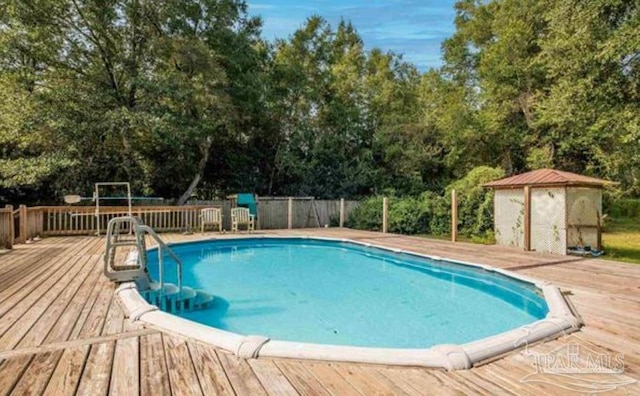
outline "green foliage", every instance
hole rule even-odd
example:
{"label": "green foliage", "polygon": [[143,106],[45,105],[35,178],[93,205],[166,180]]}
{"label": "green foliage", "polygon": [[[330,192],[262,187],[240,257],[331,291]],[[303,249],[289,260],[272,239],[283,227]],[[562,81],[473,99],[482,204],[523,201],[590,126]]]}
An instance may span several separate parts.
{"label": "green foliage", "polygon": [[[455,188],[458,198],[459,234],[483,243],[493,240],[493,192],[481,186],[487,182],[504,176],[504,171],[498,168],[478,167],[469,172],[465,177],[449,185],[444,196],[435,193],[430,191],[426,191],[416,197],[389,197],[389,231],[394,233],[407,234],[421,234],[438,235],[449,234],[451,230],[451,204],[450,191]],[[374,230],[380,230],[382,222],[382,197],[373,197],[363,201],[361,205],[351,213],[347,226],[352,228]]]}
{"label": "green foliage", "polygon": [[610,203],[606,208],[605,212],[611,217],[615,219],[631,219],[640,220],[640,199],[620,199]]}
{"label": "green foliage", "polygon": [[490,181],[499,179],[504,177],[504,170],[497,168],[493,168],[482,166],[473,169],[463,178],[452,183],[447,187],[447,191],[456,190],[458,201],[458,210],[459,232],[464,235],[471,236],[484,236],[492,233],[493,227],[493,201],[494,195],[493,190],[482,187],[482,185]]}
{"label": "green foliage", "polygon": [[[447,233],[448,191],[455,187],[460,193],[460,232],[465,235],[490,238],[491,194],[479,187],[480,181],[548,166],[622,182],[615,198],[640,197],[640,57],[640,5],[637,1],[461,0],[456,3],[456,32],[443,43],[444,67],[422,74],[395,54],[379,49],[367,50],[355,27],[344,21],[335,26],[314,15],[289,37],[270,44],[260,38],[260,19],[249,17],[245,0],[94,1],[90,0],[6,0],[0,13],[0,199],[5,203],[52,203],[68,192],[89,194],[93,183],[100,180],[130,180],[137,192],[185,201],[193,193],[204,199],[245,189],[263,195],[310,195],[322,198],[362,198],[393,189],[398,197],[391,200],[390,230],[405,233]],[[362,219],[362,227],[381,227]]]}
{"label": "green foliage", "polygon": [[374,196],[366,199],[361,202],[358,207],[353,210],[349,215],[344,225],[349,228],[377,231],[382,231],[382,219],[383,197],[379,196]]}
{"label": "green foliage", "polygon": [[[259,53],[258,20],[247,18],[245,2],[228,0],[175,0],[157,3],[137,0],[110,2],[75,0],[26,2],[10,0],[0,16],[0,66],[0,173],[8,200],[22,190],[34,192],[47,185],[48,195],[30,198],[31,204],[70,191],[86,193],[97,180],[130,180],[137,191],[174,197],[197,186],[203,177],[213,147],[239,138],[243,122],[259,114],[246,111],[246,73],[255,71],[255,64],[264,60]],[[251,130],[243,132],[243,140],[251,137]]]}
{"label": "green foliage", "polygon": [[389,231],[394,233],[407,234],[416,234],[426,230],[427,226],[427,214],[423,211],[418,199],[410,197],[405,198],[391,198],[389,204]]}

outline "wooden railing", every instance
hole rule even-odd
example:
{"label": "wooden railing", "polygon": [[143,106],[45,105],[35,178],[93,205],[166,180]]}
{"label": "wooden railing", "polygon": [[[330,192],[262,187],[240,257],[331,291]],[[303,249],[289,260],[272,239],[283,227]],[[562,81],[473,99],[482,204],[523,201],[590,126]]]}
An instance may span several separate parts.
{"label": "wooden railing", "polygon": [[[120,206],[105,207],[101,205],[98,217],[94,207],[88,206],[45,206],[29,208],[27,212],[38,213],[34,217],[38,218],[41,222],[31,226],[27,234],[40,231],[42,236],[67,235],[92,235],[100,232],[104,232],[109,221],[115,217],[128,215],[128,208]],[[192,230],[200,228],[200,220],[199,215],[202,208],[212,206],[142,206],[132,208],[132,215],[141,218],[144,223],[157,231],[163,232]],[[34,227],[42,227],[34,232]]]}
{"label": "wooden railing", "polygon": [[14,234],[14,211],[12,205],[8,205],[4,208],[0,208],[0,248],[9,249],[13,247],[15,237]]}
{"label": "wooden railing", "polygon": [[[17,210],[9,206],[0,209],[0,248],[10,248],[17,243],[24,243],[36,237],[81,235],[93,235],[104,233],[110,219],[128,214],[128,208],[124,206],[101,206],[98,217],[94,206],[45,206],[27,207],[21,204]],[[358,201],[327,201],[290,198],[261,198],[258,207],[259,211],[256,227],[263,229],[280,229],[289,228],[324,227],[330,225],[337,225],[334,220],[344,217],[358,205]],[[230,230],[230,213],[232,204],[229,200],[208,201],[198,205],[178,206],[133,206],[132,215],[141,218],[144,223],[158,232],[196,231],[200,229],[200,211],[204,208],[216,207],[222,209],[224,230]]]}

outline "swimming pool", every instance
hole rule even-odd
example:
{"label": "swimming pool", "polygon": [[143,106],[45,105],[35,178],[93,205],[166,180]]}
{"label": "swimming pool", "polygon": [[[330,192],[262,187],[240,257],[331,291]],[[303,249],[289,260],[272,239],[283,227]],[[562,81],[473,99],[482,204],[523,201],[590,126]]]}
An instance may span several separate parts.
{"label": "swimming pool", "polygon": [[[296,239],[261,239],[235,241],[207,241],[173,247],[183,262],[183,284],[202,289],[216,297],[210,309],[180,312],[179,316],[206,325],[241,334],[261,334],[273,339],[328,344],[391,348],[422,348],[449,343],[459,344],[494,335],[545,317],[548,312],[546,302],[533,285],[477,269],[400,254],[346,242]],[[152,278],[158,279],[158,259],[155,251],[149,254],[149,270]],[[176,282],[175,266],[167,265],[165,275],[169,282]]]}
{"label": "swimming pool", "polygon": [[[247,357],[272,356],[434,366],[450,368],[468,368],[472,363],[533,341],[579,327],[579,322],[555,287],[490,267],[446,260],[346,241],[312,238],[251,238],[210,240],[171,245],[183,262],[183,284],[215,294],[215,301],[209,309],[163,316],[154,321],[162,326],[172,322],[195,338],[206,338],[209,342]],[[153,279],[158,275],[157,252],[151,249],[148,254],[148,270]],[[165,265],[165,279],[170,282],[176,277],[175,266]],[[150,312],[145,315],[151,318],[160,313]]]}

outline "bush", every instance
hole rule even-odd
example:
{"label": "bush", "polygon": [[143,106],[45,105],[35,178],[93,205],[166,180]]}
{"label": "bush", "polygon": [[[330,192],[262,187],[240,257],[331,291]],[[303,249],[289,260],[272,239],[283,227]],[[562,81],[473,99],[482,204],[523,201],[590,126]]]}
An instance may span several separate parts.
{"label": "bush", "polygon": [[[445,199],[435,193],[427,191],[423,193],[418,197],[406,197],[402,198],[394,197],[389,197],[389,231],[394,233],[407,234],[445,234],[450,232],[450,213],[449,209],[450,203]],[[347,221],[347,226],[351,228],[378,231],[382,230],[382,197],[373,197],[365,200],[351,213]]]}
{"label": "bush", "polygon": [[458,214],[459,234],[471,237],[490,238],[493,233],[493,205],[494,195],[493,190],[482,187],[482,185],[490,181],[502,178],[505,175],[502,169],[483,166],[472,169],[464,178],[451,183],[446,190],[449,196],[452,189],[456,189],[458,200]]}
{"label": "bush", "polygon": [[361,202],[360,205],[351,212],[346,220],[345,226],[349,228],[367,230],[378,231],[382,231],[382,217],[383,197],[379,196],[375,196],[366,199]]}
{"label": "bush", "polygon": [[[449,185],[444,196],[429,191],[423,192],[419,197],[389,197],[389,232],[404,234],[423,234],[438,235],[449,234],[451,230],[451,190],[456,188],[458,199],[458,205],[459,233],[472,239],[485,243],[494,239],[493,230],[493,191],[482,187],[484,183],[503,177],[504,173],[501,169],[486,167],[478,167],[469,172],[465,177]],[[382,212],[383,198],[378,196],[366,199],[349,216],[346,225],[351,228],[378,231],[382,230]]]}
{"label": "bush", "polygon": [[450,196],[441,197],[431,192],[426,192],[421,195],[423,204],[426,206],[426,211],[430,214],[429,219],[429,224],[428,233],[434,235],[442,235],[451,233],[451,203]]}
{"label": "bush", "polygon": [[613,201],[609,203],[607,210],[608,213],[611,217],[619,219],[624,218],[640,218],[640,199],[619,199]]}
{"label": "bush", "polygon": [[417,199],[410,197],[405,198],[391,198],[389,204],[389,231],[393,233],[406,234],[414,234],[423,233],[425,228],[425,217],[421,210]]}

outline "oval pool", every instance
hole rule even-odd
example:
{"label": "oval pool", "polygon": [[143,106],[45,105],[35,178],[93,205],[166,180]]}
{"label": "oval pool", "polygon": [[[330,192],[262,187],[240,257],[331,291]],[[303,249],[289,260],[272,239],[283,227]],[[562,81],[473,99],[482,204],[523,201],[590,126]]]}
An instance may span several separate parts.
{"label": "oval pool", "polygon": [[[279,340],[309,343],[389,348],[426,348],[441,344],[462,344],[508,331],[544,318],[550,310],[540,290],[533,284],[480,268],[447,261],[435,260],[407,253],[398,253],[348,242],[303,238],[244,238],[246,239],[213,240],[173,245],[172,249],[183,259],[183,284],[209,292],[216,297],[210,309],[177,313],[181,317],[203,324],[243,335],[256,334]],[[148,254],[149,271],[153,279],[158,279],[158,258],[155,249]],[[166,281],[175,282],[175,265],[165,264]]]}

